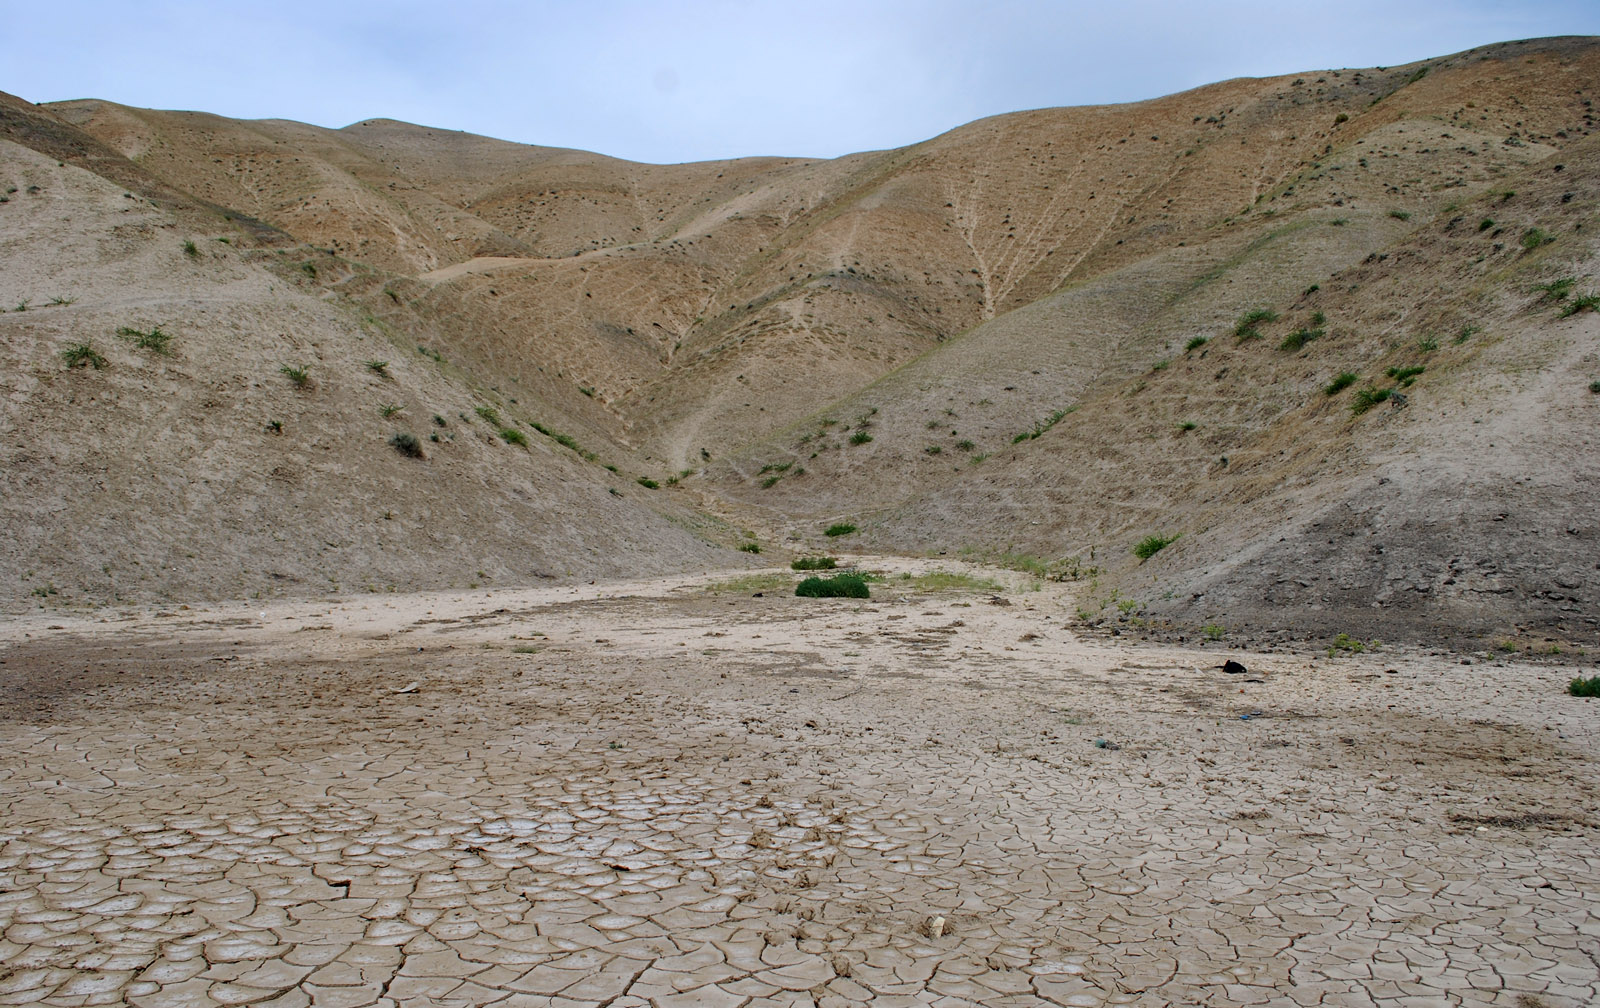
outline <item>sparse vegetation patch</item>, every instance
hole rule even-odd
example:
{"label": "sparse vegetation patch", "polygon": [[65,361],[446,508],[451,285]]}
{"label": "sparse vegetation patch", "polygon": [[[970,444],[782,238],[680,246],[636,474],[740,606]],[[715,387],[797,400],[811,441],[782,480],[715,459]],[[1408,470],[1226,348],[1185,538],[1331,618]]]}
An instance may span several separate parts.
{"label": "sparse vegetation patch", "polygon": [[147,331],[142,331],[126,325],[117,329],[116,334],[120,337],[131,342],[139,349],[146,349],[161,355],[170,355],[171,335],[161,330],[158,325]]}
{"label": "sparse vegetation patch", "polygon": [[827,578],[809,577],[801,581],[794,591],[797,596],[819,598],[837,597],[852,598],[870,598],[870,592],[866,581],[859,575],[842,574]]}
{"label": "sparse vegetation patch", "polygon": [[107,359],[95,350],[89,342],[82,342],[68,345],[60,351],[60,358],[70,367],[92,367],[97,370],[105,368],[108,364]]}
{"label": "sparse vegetation patch", "polygon": [[1134,554],[1142,561],[1148,559],[1176,540],[1178,536],[1149,535],[1137,543],[1133,548]]}

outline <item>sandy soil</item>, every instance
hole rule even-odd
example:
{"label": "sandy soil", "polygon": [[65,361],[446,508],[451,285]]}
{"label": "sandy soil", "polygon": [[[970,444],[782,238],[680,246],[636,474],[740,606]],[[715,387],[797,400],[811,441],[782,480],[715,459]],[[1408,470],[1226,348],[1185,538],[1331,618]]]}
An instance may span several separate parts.
{"label": "sandy soil", "polygon": [[1352,657],[1235,653],[1250,672],[1224,675],[1218,653],[1082,641],[1067,631],[1072,601],[1060,587],[927,593],[896,577],[930,563],[874,558],[890,578],[869,601],[795,599],[787,590],[707,590],[705,578],[304,603],[47,616],[0,623],[0,1002],[7,1004],[276,1005],[1201,1004],[1587,1006],[1600,994],[1595,706],[1562,694],[1561,672],[1382,652]]}

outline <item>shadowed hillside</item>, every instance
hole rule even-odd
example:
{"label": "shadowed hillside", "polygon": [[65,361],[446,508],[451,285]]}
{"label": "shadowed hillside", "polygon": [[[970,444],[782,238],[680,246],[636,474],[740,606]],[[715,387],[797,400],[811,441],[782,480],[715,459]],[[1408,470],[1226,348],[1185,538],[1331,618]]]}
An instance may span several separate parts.
{"label": "shadowed hillside", "polygon": [[[821,527],[848,518],[864,547],[1013,557],[1047,575],[1084,578],[1086,621],[1169,633],[1413,637],[1472,645],[1486,635],[1543,641],[1595,640],[1600,550],[1592,515],[1597,318],[1581,299],[1596,289],[1595,40],[1555,39],[1500,45],[1402,67],[1236,80],[1137,104],[1029,111],[979,121],[912,147],[824,161],[764,158],[660,167],[375,119],[338,130],[81,101],[1,108],[12,197],[0,210],[7,252],[6,300],[73,295],[74,303],[0,316],[16,375],[5,421],[24,455],[56,437],[58,458],[105,422],[74,419],[72,407],[107,384],[120,417],[146,398],[227,400],[240,419],[214,436],[213,478],[234,488],[205,541],[252,560],[221,592],[259,587],[275,547],[303,581],[463,582],[488,561],[429,567],[439,552],[484,557],[535,544],[504,578],[696,562],[749,526],[768,540],[822,547]],[[387,493],[413,494],[418,516],[404,536],[324,557],[311,532],[270,548],[246,516],[266,513],[284,541],[311,519],[283,512],[291,498],[312,503],[338,473],[342,514],[382,512]],[[236,331],[238,399],[201,391],[221,358],[181,376],[112,336],[118,326],[168,325],[188,352],[225,317]],[[151,412],[151,427],[84,471],[126,461],[129,483],[194,495],[182,449],[152,437],[170,419]],[[239,401],[261,414],[296,407],[322,439],[266,441],[305,482],[297,499],[260,471]],[[60,529],[13,545],[18,574],[84,566]],[[414,434],[456,436],[420,463],[383,446],[391,417],[410,418]],[[16,515],[54,494],[82,509],[90,491],[37,466]],[[315,392],[287,388],[275,360],[291,351],[340,377]],[[105,371],[65,367],[61,346],[91,337],[121,353]],[[41,199],[49,173],[72,227],[54,249]],[[529,448],[510,446],[473,409],[484,404],[528,434]],[[1146,536],[1178,537],[1141,564],[1131,547]],[[363,373],[363,353],[382,344],[391,374]],[[378,444],[382,465],[352,458],[354,443]],[[94,513],[125,517],[134,501],[110,501]],[[1387,397],[1357,416],[1352,395]],[[1347,371],[1355,383],[1331,395],[1323,388]]]}

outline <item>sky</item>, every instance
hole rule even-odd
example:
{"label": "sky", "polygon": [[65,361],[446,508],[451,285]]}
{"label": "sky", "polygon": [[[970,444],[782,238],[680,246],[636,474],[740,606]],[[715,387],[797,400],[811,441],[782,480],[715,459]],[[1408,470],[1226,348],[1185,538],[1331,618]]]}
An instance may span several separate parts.
{"label": "sky", "polygon": [[138,107],[199,110],[236,118],[285,118],[334,128],[378,116],[546,146],[578,148],[633,160],[664,163],[753,155],[825,157],[915,143],[981,117],[1029,108],[1137,101],[1225,79],[1348,67],[1395,66],[1498,41],[1555,35],[1600,35],[1600,3],[1595,0],[1423,0],[1208,3],[1155,0],[1090,3],[1007,0],[852,0],[849,4],[715,0],[590,0],[513,2],[482,0],[279,0],[270,4],[240,0],[0,0],[0,89],[35,102],[96,97]]}

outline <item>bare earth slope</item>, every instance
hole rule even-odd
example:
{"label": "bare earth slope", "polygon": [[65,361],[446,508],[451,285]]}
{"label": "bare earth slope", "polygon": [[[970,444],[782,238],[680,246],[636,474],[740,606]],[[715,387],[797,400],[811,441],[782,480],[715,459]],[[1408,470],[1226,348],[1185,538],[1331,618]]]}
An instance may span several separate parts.
{"label": "bare earth slope", "polygon": [[[338,580],[341,568],[404,584],[462,583],[488,567],[471,558],[438,575],[424,557],[501,554],[507,542],[543,544],[503,576],[626,567],[625,551],[669,565],[707,550],[684,527],[729,541],[724,521],[811,546],[836,519],[861,525],[863,542],[904,551],[1015,554],[1044,573],[1086,575],[1086,618],[1190,634],[1203,625],[1239,632],[1594,641],[1598,536],[1592,518],[1595,312],[1562,313],[1596,287],[1594,92],[1600,85],[1600,43],[1569,38],[1503,44],[1409,66],[1236,80],[1132,105],[1030,111],[987,119],[910,147],[825,161],[764,158],[661,167],[375,119],[340,130],[85,102],[4,106],[13,176],[64,161],[101,179],[66,208],[84,247],[54,250],[25,188],[0,207],[8,270],[0,296],[34,300],[28,312],[0,315],[7,350],[29,374],[7,400],[15,443],[80,443],[69,401],[39,391],[111,382],[120,410],[172,393],[162,384],[121,385],[141,356],[110,335],[120,325],[215,326],[194,285],[250,285],[261,326],[298,343],[251,345],[245,385],[256,413],[319,403],[318,429],[350,416],[348,436],[300,444],[290,469],[359,442],[382,460],[317,470],[302,499],[350,492],[349,513],[379,511],[402,473],[435,472],[457,445],[487,491],[449,494],[450,521],[416,521],[398,541],[319,565],[317,543],[349,538],[293,534],[305,519],[267,508],[304,584]],[[525,430],[545,481],[522,488],[567,525],[502,507],[508,446],[472,408],[481,404]],[[277,486],[254,472],[263,417],[252,416],[212,449],[219,479],[251,499]],[[176,231],[161,255],[137,255],[105,207],[125,187]],[[193,493],[193,481],[148,439],[125,447],[134,482]],[[227,592],[275,586],[243,513],[214,523],[215,538],[257,558]],[[16,545],[16,567],[101,585],[81,557]],[[400,404],[431,458],[421,465],[385,447],[382,406]],[[55,353],[88,336],[119,350],[107,372],[69,371]],[[298,393],[275,370],[288,348],[305,357],[312,345],[343,363],[310,358],[317,387]],[[162,309],[124,320],[121,303],[149,275]],[[56,492],[51,469],[11,505],[27,530],[28,499]],[[1180,538],[1142,566],[1130,546],[1154,533]],[[1349,397],[1365,387],[1401,394],[1356,417]],[[389,379],[360,365],[375,340],[393,360]],[[1332,397],[1320,389],[1343,370],[1360,380]],[[407,402],[387,383],[437,382]],[[1235,334],[1240,318],[1256,309],[1278,317]],[[683,482],[646,495],[632,477]],[[617,548],[602,541],[613,518],[628,528]],[[1570,277],[1560,297],[1531,289]],[[117,308],[91,313],[89,291]],[[203,255],[178,251],[192,230]]]}
{"label": "bare earth slope", "polygon": [[[500,402],[351,309],[282,277],[274,254],[243,248],[252,238],[216,214],[210,232],[184,225],[206,216],[202,207],[175,214],[97,175],[0,139],[0,173],[15,190],[0,211],[5,231],[7,312],[0,315],[5,397],[0,417],[0,466],[6,474],[0,557],[16,591],[5,602],[175,598],[180,599],[537,580],[701,566],[722,553],[688,529],[713,526],[672,502],[658,501],[680,526],[647,507],[648,492],[531,430],[513,404],[491,425],[476,410]],[[415,439],[417,458],[391,443],[400,434]],[[62,357],[80,346],[78,367]],[[302,387],[284,369],[305,371]]]}

